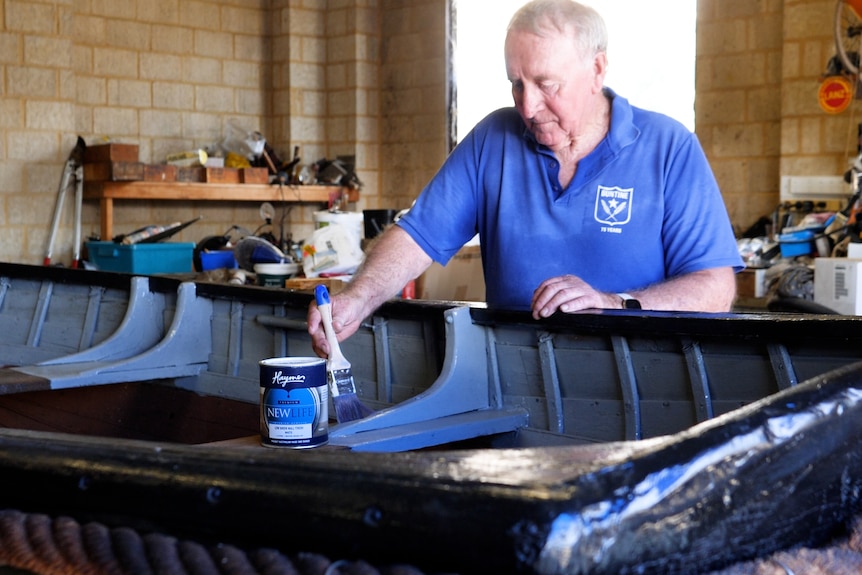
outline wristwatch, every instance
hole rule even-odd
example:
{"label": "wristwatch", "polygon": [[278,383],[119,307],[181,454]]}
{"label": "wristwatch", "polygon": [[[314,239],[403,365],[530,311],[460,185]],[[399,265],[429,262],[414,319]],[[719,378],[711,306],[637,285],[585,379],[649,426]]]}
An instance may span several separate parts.
{"label": "wristwatch", "polygon": [[625,309],[643,309],[639,301],[628,293],[619,293],[615,294],[622,299],[623,307]]}

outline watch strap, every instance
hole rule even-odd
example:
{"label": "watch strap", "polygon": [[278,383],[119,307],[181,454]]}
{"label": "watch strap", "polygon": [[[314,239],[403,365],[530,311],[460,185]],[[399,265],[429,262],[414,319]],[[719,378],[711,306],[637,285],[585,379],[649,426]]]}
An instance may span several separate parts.
{"label": "watch strap", "polygon": [[627,293],[619,293],[615,294],[622,299],[623,307],[625,309],[643,309],[639,301],[631,295]]}

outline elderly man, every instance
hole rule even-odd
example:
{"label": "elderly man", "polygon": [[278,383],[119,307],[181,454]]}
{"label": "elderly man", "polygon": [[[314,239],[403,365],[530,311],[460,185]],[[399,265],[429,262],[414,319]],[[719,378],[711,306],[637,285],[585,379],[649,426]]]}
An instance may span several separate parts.
{"label": "elderly man", "polygon": [[[697,138],[678,122],[659,114],[635,108],[603,84],[607,69],[607,31],[598,12],[571,0],[535,0],[522,7],[510,21],[505,42],[505,60],[515,107],[496,110],[479,123],[458,145],[406,215],[380,237],[347,288],[332,299],[333,325],[340,341],[352,335],[366,316],[436,261],[444,265],[474,234],[479,233],[489,307],[531,310],[535,319],[592,308],[640,307],[659,310],[729,311],[735,296],[734,272],[743,269],[732,228],[715,180]],[[316,352],[324,357],[328,352],[318,312],[313,303],[308,314],[309,331]]]}

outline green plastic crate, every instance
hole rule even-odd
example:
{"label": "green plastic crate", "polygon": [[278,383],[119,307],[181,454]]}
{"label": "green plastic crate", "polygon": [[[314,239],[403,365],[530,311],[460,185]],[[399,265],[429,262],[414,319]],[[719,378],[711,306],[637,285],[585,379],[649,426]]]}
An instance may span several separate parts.
{"label": "green plastic crate", "polygon": [[146,275],[155,274],[187,273],[193,271],[193,257],[194,243],[174,242],[163,242],[157,243],[125,245],[107,241],[92,241],[86,243],[89,262],[99,270],[121,272]]}

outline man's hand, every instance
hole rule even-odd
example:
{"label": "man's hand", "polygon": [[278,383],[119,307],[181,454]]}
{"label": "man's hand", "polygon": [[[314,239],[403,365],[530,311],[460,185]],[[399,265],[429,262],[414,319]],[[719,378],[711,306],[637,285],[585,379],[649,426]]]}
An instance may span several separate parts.
{"label": "man's hand", "polygon": [[[408,281],[421,275],[431,264],[432,260],[408,234],[395,224],[387,228],[375,241],[373,246],[367,253],[364,261],[343,291],[331,295],[333,330],[339,343],[358,331],[362,321],[387,300],[395,296]],[[312,299],[307,316],[308,330],[312,340],[312,347],[319,357],[328,357],[329,350],[316,302]]]}
{"label": "man's hand", "polygon": [[[673,311],[726,312],[732,308],[736,293],[736,283],[734,271],[729,266],[693,272],[641,289],[628,292],[638,299],[644,309]],[[549,317],[557,311],[571,313],[587,309],[622,309],[622,299],[616,294],[599,292],[577,276],[567,275],[544,280],[534,292],[531,306],[533,317],[537,319]]]}
{"label": "man's hand", "polygon": [[[331,296],[332,316],[332,326],[339,343],[357,331],[364,317],[362,302],[343,293]],[[313,350],[320,358],[327,358],[331,350],[327,342],[320,312],[314,299],[310,303],[307,316],[308,332],[311,337]]]}
{"label": "man's hand", "polygon": [[558,310],[566,313],[570,313],[586,309],[606,308],[621,308],[621,300],[618,296],[597,291],[579,277],[571,275],[566,275],[548,279],[541,283],[534,292],[531,304],[532,314],[535,319],[545,318],[551,316]]}

